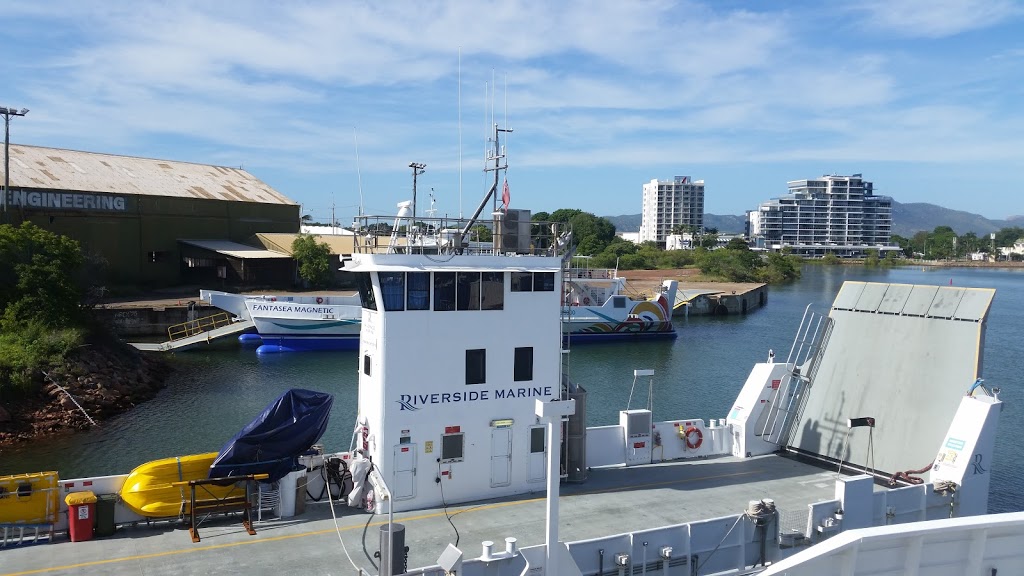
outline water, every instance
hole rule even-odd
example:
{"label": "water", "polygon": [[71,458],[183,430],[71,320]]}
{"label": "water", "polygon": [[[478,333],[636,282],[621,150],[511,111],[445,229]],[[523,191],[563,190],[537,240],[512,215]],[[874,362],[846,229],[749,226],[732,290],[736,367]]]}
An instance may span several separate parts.
{"label": "water", "polygon": [[[800,282],[771,288],[767,306],[744,317],[675,319],[680,336],[677,340],[576,346],[571,353],[571,376],[589,390],[588,425],[615,424],[628,399],[633,369],[648,368],[656,370],[653,402],[656,420],[674,418],[724,418],[753,363],[766,360],[769,348],[784,360],[807,304],[824,313],[845,280],[949,285],[996,288],[996,295],[988,323],[983,373],[989,385],[1001,387],[1005,406],[1000,421],[989,506],[992,512],[1024,510],[1024,447],[1016,440],[1024,434],[1024,392],[1017,379],[1024,371],[1024,358],[1018,348],[1024,337],[1024,271],[981,269],[876,269],[808,266]],[[167,388],[152,400],[94,430],[68,437],[44,440],[0,454],[0,474],[57,469],[64,478],[123,473],[146,461],[169,456],[215,451],[283,391],[297,386],[336,394],[329,428],[323,440],[329,450],[347,449],[356,412],[357,357],[355,352],[317,353],[257,357],[252,349],[229,343],[179,354],[171,360],[178,366]],[[633,398],[633,407],[646,405],[646,385],[644,381]]]}

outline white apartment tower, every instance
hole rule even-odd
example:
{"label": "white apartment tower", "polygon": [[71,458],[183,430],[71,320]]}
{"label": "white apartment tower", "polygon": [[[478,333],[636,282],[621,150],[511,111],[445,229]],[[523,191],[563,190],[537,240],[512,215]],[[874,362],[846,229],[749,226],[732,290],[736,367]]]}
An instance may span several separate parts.
{"label": "white apartment tower", "polygon": [[639,242],[653,241],[663,244],[676,226],[687,226],[702,230],[704,221],[704,180],[693,181],[689,176],[677,176],[672,180],[653,180],[643,185],[643,197],[642,220],[639,236]]}
{"label": "white apartment tower", "polygon": [[873,183],[863,180],[861,173],[848,176],[827,175],[817,179],[788,181],[789,194],[761,204],[757,210],[749,212],[749,235],[760,245],[773,250],[789,247],[796,255],[821,256],[830,252],[840,256],[863,256],[868,248],[883,252],[898,248],[890,246],[892,219],[892,198],[874,195]]}

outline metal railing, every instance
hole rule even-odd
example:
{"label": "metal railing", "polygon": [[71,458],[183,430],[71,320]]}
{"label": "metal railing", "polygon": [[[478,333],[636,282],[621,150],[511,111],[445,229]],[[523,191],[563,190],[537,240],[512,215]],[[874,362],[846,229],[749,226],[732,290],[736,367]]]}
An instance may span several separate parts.
{"label": "metal railing", "polygon": [[188,321],[168,327],[168,336],[170,341],[188,337],[232,324],[229,315],[225,312],[221,312],[216,314]]}

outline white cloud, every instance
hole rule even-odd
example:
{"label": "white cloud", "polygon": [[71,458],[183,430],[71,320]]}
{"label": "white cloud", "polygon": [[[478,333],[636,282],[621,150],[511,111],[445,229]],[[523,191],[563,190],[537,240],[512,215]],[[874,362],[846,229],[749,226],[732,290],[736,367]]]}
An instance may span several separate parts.
{"label": "white cloud", "polygon": [[866,12],[867,26],[909,37],[941,38],[988,27],[1022,16],[1024,8],[1017,0],[870,0],[858,4],[854,10]]}

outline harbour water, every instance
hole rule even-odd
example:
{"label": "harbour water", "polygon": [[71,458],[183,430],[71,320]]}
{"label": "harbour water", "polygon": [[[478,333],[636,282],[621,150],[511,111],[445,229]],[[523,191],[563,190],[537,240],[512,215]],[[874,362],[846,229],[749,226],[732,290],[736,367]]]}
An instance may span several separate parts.
{"label": "harbour water", "polygon": [[[672,418],[724,418],[754,362],[766,360],[770,348],[784,361],[806,305],[824,313],[845,280],[877,281],[996,288],[996,293],[987,328],[983,374],[988,385],[1001,387],[1005,406],[1000,420],[989,507],[992,512],[1024,511],[1024,446],[1016,440],[1024,434],[1024,389],[1020,384],[1024,368],[1024,271],[995,269],[871,269],[849,266],[822,267],[806,266],[801,281],[770,288],[768,305],[745,316],[675,318],[679,336],[676,340],[575,346],[570,353],[570,376],[588,389],[588,425],[617,424],[617,412],[626,406],[635,368],[655,369],[653,402],[656,421]],[[357,357],[355,352],[288,354],[262,357],[233,341],[176,355],[171,360],[177,368],[166,389],[151,401],[92,430],[69,436],[44,440],[0,452],[0,475],[54,469],[64,478],[124,473],[137,465],[158,458],[217,450],[284,390],[298,387],[334,393],[335,399],[329,428],[323,440],[329,451],[348,449],[356,410]],[[646,405],[646,380],[633,398],[633,407]],[[921,468],[929,462],[907,462],[907,469]],[[881,442],[901,440],[877,438]]]}

